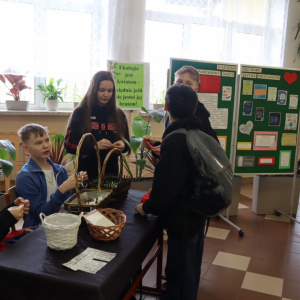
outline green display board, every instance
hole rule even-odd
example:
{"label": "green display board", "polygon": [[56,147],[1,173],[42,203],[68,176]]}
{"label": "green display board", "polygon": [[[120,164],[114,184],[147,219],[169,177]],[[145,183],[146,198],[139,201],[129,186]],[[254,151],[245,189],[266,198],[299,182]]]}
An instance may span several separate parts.
{"label": "green display board", "polygon": [[144,106],[148,106],[149,98],[149,63],[136,63],[126,62],[112,61],[108,61],[108,70],[114,75],[116,90],[117,103],[120,108],[133,110],[134,109],[139,109]]}
{"label": "green display board", "polygon": [[235,100],[238,65],[232,64],[213,62],[209,62],[190,60],[171,58],[170,63],[169,86],[174,83],[174,73],[182,67],[187,65],[192,66],[198,70],[200,74],[200,88],[198,94],[199,101],[203,103],[210,113],[210,121],[213,128],[217,133],[220,143],[230,159],[232,155],[233,133],[233,124],[235,113]]}
{"label": "green display board", "polygon": [[299,127],[299,105],[298,101],[300,92],[300,70],[296,70],[256,66],[241,65],[239,85],[238,110],[237,119],[234,164],[235,174],[294,174],[297,150]]}

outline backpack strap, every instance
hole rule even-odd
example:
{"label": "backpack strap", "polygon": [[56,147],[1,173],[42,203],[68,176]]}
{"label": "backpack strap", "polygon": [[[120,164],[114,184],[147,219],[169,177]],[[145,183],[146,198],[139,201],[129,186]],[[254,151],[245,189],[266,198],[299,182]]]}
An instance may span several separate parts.
{"label": "backpack strap", "polygon": [[210,222],[210,217],[207,217],[206,220],[206,229],[204,235],[204,239],[206,237],[208,230]]}

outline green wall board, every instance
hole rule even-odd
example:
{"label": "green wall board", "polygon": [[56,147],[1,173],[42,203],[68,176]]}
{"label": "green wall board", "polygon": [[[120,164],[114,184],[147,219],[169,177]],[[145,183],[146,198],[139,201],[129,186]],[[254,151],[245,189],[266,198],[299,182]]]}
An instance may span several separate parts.
{"label": "green wall board", "polygon": [[235,174],[294,174],[295,163],[299,128],[299,103],[298,103],[300,91],[300,70],[245,65],[241,65],[239,85],[238,106],[236,133],[236,139],[234,149],[234,166]]}
{"label": "green wall board", "polygon": [[187,65],[192,66],[198,70],[200,74],[200,90],[198,93],[199,100],[204,103],[205,106],[211,114],[210,121],[218,136],[221,144],[226,150],[227,155],[230,159],[232,155],[231,150],[233,141],[232,139],[233,135],[234,109],[235,107],[237,74],[238,66],[237,64],[230,64],[218,62],[209,62],[172,58],[171,57],[170,62],[169,87],[174,81],[174,73],[182,67]]}

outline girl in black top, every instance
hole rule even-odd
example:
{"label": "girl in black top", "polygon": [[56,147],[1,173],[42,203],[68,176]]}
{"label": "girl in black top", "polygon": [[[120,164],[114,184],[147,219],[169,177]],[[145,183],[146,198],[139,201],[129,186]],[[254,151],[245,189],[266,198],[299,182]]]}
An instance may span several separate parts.
{"label": "girl in black top", "polygon": [[[101,165],[103,167],[103,162],[107,154],[113,148],[117,148],[121,153],[128,152],[128,156],[131,151],[130,147],[128,125],[126,117],[123,111],[117,106],[116,99],[116,89],[114,79],[112,73],[107,71],[100,71],[94,75],[86,94],[81,102],[70,117],[68,124],[65,140],[65,148],[68,153],[75,154],[82,135],[89,132],[93,134],[97,142],[100,153]],[[80,150],[79,165],[77,170],[85,169],[89,175],[89,180],[98,178],[97,157],[93,143],[91,139],[86,138]],[[106,168],[106,174],[118,174],[118,156],[115,152],[109,159]]]}

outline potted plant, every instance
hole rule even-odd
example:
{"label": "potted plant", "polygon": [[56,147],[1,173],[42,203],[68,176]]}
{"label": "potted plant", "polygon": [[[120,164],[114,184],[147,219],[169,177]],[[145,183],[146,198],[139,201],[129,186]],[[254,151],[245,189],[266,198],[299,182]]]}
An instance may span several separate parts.
{"label": "potted plant", "polygon": [[15,148],[12,143],[8,140],[0,140],[0,172],[2,169],[4,176],[8,177],[11,173],[13,169],[13,163],[7,159],[11,158],[11,160],[15,161],[16,157],[16,152]]}
{"label": "potted plant", "polygon": [[[24,77],[23,75],[19,75],[5,74],[1,75],[0,73],[0,80],[2,81],[9,91],[10,92],[6,94],[12,96],[14,100],[6,100],[6,104],[7,110],[26,110],[28,109],[29,101],[21,101],[20,98],[20,92],[25,89],[32,89],[26,85],[26,81],[23,79]],[[12,87],[6,86],[8,81],[11,86]]]}
{"label": "potted plant", "polygon": [[164,108],[165,104],[165,92],[167,91],[163,90],[160,94],[161,95],[160,99],[156,100],[156,102],[157,103],[153,104],[153,109],[156,110],[161,109],[159,108]]}
{"label": "potted plant", "polygon": [[48,85],[45,86],[41,83],[37,85],[37,90],[38,90],[42,93],[44,98],[44,102],[46,103],[46,107],[48,111],[57,111],[59,102],[60,99],[63,103],[63,99],[62,94],[63,90],[67,89],[68,87],[61,88],[58,86],[62,83],[62,79],[58,79],[57,81],[57,85],[55,88],[54,84],[54,80],[52,77],[49,81]]}
{"label": "potted plant", "polygon": [[[134,178],[131,185],[131,189],[139,189],[144,190],[149,187],[134,187],[139,184],[146,185],[143,182],[143,174],[144,168],[151,172],[155,171],[154,170],[155,160],[151,154],[150,150],[144,148],[142,141],[144,136],[152,136],[150,122],[151,116],[157,123],[161,123],[164,118],[166,111],[162,108],[155,110],[148,110],[142,106],[142,111],[149,114],[148,123],[142,117],[138,115],[133,118],[132,124],[132,128],[133,136],[130,136],[130,144],[135,157],[134,161],[129,162],[135,165],[135,178],[133,175],[126,160],[124,160],[126,169],[130,175],[130,176]],[[150,182],[150,188],[152,185],[152,179]]]}

